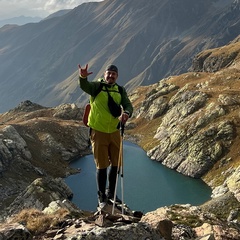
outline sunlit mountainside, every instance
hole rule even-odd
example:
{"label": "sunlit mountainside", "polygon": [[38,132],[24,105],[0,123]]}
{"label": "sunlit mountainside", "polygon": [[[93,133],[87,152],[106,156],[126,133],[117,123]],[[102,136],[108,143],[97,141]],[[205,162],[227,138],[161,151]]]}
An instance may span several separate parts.
{"label": "sunlit mountainside", "polygon": [[107,64],[112,63],[116,64],[119,68],[120,73],[119,82],[130,91],[141,85],[147,85],[158,82],[162,78],[186,72],[191,65],[194,55],[203,50],[224,45],[239,35],[239,1],[233,0],[204,0],[196,1],[184,0],[180,1],[172,0],[152,0],[148,1],[140,0],[129,1],[125,0],[108,1],[85,3],[63,15],[49,18],[42,21],[21,26],[5,26],[0,29],[0,81],[1,85],[0,94],[0,112],[6,111],[27,99],[46,106],[55,106],[61,103],[75,102],[81,107],[86,98],[78,88],[77,83],[77,65],[88,63],[93,73],[92,78],[101,76]]}

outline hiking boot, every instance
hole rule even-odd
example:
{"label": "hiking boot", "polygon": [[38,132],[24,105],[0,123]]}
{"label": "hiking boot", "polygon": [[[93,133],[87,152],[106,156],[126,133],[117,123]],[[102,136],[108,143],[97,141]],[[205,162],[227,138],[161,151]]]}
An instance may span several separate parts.
{"label": "hiking boot", "polygon": [[98,192],[98,206],[101,210],[102,209],[107,205],[107,198],[105,194],[106,193]]}
{"label": "hiking boot", "polygon": [[[108,202],[113,203],[114,203],[114,194],[110,192],[107,192],[107,196]],[[119,199],[117,195],[116,194],[115,203],[118,204],[122,204],[122,201]]]}

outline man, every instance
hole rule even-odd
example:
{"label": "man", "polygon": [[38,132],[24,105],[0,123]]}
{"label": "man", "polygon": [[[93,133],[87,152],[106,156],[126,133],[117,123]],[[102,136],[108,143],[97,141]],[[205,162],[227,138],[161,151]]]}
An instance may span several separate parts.
{"label": "man", "polygon": [[[90,102],[91,108],[88,119],[88,125],[91,129],[90,136],[94,158],[97,170],[96,173],[98,193],[98,204],[101,209],[106,205],[108,201],[113,202],[119,161],[119,155],[121,139],[119,128],[119,124],[125,124],[128,119],[132,115],[133,109],[132,105],[127,95],[125,88],[119,86],[116,82],[118,75],[118,69],[114,64],[107,67],[104,74],[104,78],[100,81],[92,82],[88,82],[88,76],[92,74],[92,72],[88,72],[88,63],[83,69],[79,64],[79,84],[81,89],[90,95]],[[114,102],[120,105],[123,109],[119,117],[114,117],[111,113],[108,105],[109,95],[113,98]],[[121,200],[115,195],[115,201],[121,203]],[[107,177],[108,179],[108,187],[106,190]],[[110,165],[110,168],[107,176],[107,170]]]}

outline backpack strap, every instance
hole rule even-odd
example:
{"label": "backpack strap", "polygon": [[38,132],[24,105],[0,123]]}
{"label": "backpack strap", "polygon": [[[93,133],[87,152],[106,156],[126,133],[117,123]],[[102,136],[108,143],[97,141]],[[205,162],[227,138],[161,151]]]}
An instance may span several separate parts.
{"label": "backpack strap", "polygon": [[118,89],[120,94],[121,94],[121,98],[123,94],[123,87],[118,85]]}
{"label": "backpack strap", "polygon": [[[94,99],[102,90],[104,85],[101,81],[99,88],[98,88],[95,97],[94,95]],[[117,83],[119,94],[120,92],[120,94],[122,98],[123,91],[123,87],[118,85]]]}
{"label": "backpack strap", "polygon": [[[95,96],[94,97],[94,98],[101,92],[104,85],[105,84],[106,84],[103,78],[100,78],[96,81],[100,82],[100,84],[99,88],[98,88]],[[123,87],[119,85],[116,83],[117,87],[118,85],[118,90],[121,95],[122,98],[123,91]]]}
{"label": "backpack strap", "polygon": [[95,97],[94,95],[94,98],[101,92],[103,87],[103,83],[100,83],[99,89],[98,87]]}

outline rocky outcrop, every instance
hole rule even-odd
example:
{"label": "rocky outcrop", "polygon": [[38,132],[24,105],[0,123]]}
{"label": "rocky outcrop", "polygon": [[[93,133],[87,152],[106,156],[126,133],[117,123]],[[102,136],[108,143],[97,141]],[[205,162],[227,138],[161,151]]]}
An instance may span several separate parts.
{"label": "rocky outcrop", "polygon": [[10,164],[14,161],[20,161],[29,160],[33,157],[32,156],[29,150],[25,141],[16,130],[13,126],[9,125],[8,125],[1,130],[0,139],[0,157],[1,155],[0,162],[0,174],[3,174],[5,170],[6,171]]}
{"label": "rocky outcrop", "polygon": [[226,193],[229,192],[233,193],[233,194],[240,203],[240,166],[235,169],[229,169],[229,171],[231,174],[226,179],[223,184],[220,185],[213,190],[212,194],[212,198],[216,198],[222,196]]}
{"label": "rocky outcrop", "polygon": [[[138,99],[134,92],[132,96],[132,101],[136,103],[137,107],[135,114],[136,119],[142,118],[148,120],[159,119],[153,132],[154,143],[147,143],[147,146],[156,145],[152,148],[148,147],[148,156],[152,159],[160,162],[168,167],[188,176],[195,178],[201,178],[205,175],[217,164],[221,161],[227,164],[234,160],[227,157],[228,152],[235,148],[234,141],[238,141],[237,135],[239,131],[239,116],[238,112],[239,106],[239,78],[240,42],[236,41],[224,47],[217,49],[209,50],[199,54],[196,58],[201,63],[201,55],[207,56],[209,51],[217,58],[227,60],[231,55],[232,57],[226,69],[226,65],[220,65],[217,69],[218,73],[188,73],[162,80],[157,84],[144,88],[140,88]],[[144,141],[141,135],[134,134],[144,148]],[[214,59],[208,59],[214,66]],[[132,125],[136,132],[137,126]],[[196,71],[205,70],[196,68]],[[210,72],[216,72],[213,68]],[[202,61],[206,63],[206,58]],[[141,95],[145,92],[145,96]],[[227,163],[225,159],[229,159]],[[231,174],[229,170],[227,174]]]}
{"label": "rocky outcrop", "polygon": [[62,118],[60,119],[68,120],[77,119],[81,119],[83,112],[82,110],[78,108],[76,104],[61,104],[61,105],[55,108],[55,114],[54,112],[53,117]]}
{"label": "rocky outcrop", "polygon": [[[236,39],[232,44],[226,45],[228,46],[218,48],[217,51],[214,49],[209,50],[202,52],[198,54],[194,57],[192,65],[191,70],[197,72],[216,72],[233,64],[236,60],[236,59],[239,55],[238,46],[240,45],[240,41]],[[238,41],[237,43],[235,42]]]}
{"label": "rocky outcrop", "polygon": [[6,113],[0,115],[0,186],[0,201],[1,211],[9,205],[15,197],[22,192],[37,178],[46,176],[64,177],[77,171],[68,167],[68,162],[90,152],[88,140],[88,129],[82,125],[81,120],[82,110],[73,104],[62,105],[55,108],[47,108],[31,102],[27,100],[21,103],[15,108]]}
{"label": "rocky outcrop", "polygon": [[163,220],[172,222],[172,227],[171,236],[164,238],[167,239],[202,239],[225,239],[225,237],[229,237],[229,239],[238,239],[239,234],[239,230],[236,230],[235,227],[230,224],[225,220],[221,220],[215,217],[216,216],[207,211],[205,211],[200,207],[193,206],[189,205],[172,205],[174,206],[164,207],[148,213],[142,217],[141,222],[149,224],[152,228],[156,230],[159,226],[159,225]]}
{"label": "rocky outcrop", "polygon": [[165,95],[169,94],[179,88],[179,87],[172,84],[168,84],[163,80],[158,83],[159,84],[154,84],[152,90],[146,93],[145,98],[142,103],[140,107],[136,109],[135,114],[136,118],[143,117],[149,120],[152,120],[164,114],[168,108],[168,99]]}
{"label": "rocky outcrop", "polygon": [[21,224],[15,223],[11,224],[9,224],[0,226],[0,239],[4,239],[8,240],[13,239],[30,240],[34,239],[33,238],[32,234],[28,231],[28,229]]}
{"label": "rocky outcrop", "polygon": [[[171,99],[168,103],[168,111],[164,115],[154,137],[159,140],[159,145],[148,151],[148,155],[153,159],[161,162],[168,167],[176,170],[188,176],[199,178],[203,176],[219,159],[222,155],[224,151],[231,143],[234,137],[234,126],[230,120],[221,121],[221,116],[225,115],[225,111],[223,107],[214,103],[206,105],[208,97],[206,94],[198,91],[191,91],[180,89]],[[211,124],[212,119],[216,120],[219,119],[215,124]],[[201,114],[201,118],[197,117]]]}
{"label": "rocky outcrop", "polygon": [[61,178],[54,179],[50,177],[46,177],[44,178],[39,178],[33,181],[25,190],[21,192],[18,196],[11,204],[6,211],[7,215],[12,215],[17,213],[24,209],[29,209],[33,208],[38,209],[47,213],[58,210],[60,208],[65,208],[74,213],[75,212],[80,214],[82,210],[80,210],[75,206],[70,201],[73,195],[72,191],[70,189],[64,182]]}

